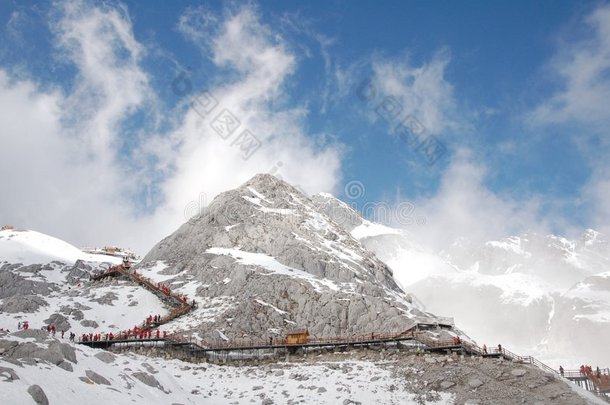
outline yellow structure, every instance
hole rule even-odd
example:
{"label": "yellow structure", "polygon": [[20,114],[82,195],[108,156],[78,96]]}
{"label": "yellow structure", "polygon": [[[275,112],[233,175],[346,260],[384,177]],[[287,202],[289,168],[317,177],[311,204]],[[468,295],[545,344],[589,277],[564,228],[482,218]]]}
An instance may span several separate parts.
{"label": "yellow structure", "polygon": [[288,344],[304,344],[308,342],[309,333],[307,329],[302,329],[304,330],[297,330],[288,332],[286,340],[287,345]]}
{"label": "yellow structure", "polygon": [[0,230],[12,230],[15,228],[11,225],[7,225],[9,224],[2,226],[2,228]]}

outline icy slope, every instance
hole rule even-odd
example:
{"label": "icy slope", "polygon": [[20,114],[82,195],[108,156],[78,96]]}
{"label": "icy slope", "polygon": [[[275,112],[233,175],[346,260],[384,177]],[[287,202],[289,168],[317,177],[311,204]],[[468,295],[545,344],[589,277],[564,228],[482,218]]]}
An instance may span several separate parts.
{"label": "icy slope", "polygon": [[2,230],[0,233],[0,264],[3,262],[14,264],[19,263],[24,265],[37,264],[44,264],[56,261],[72,265],[78,260],[94,262],[101,262],[120,263],[121,259],[114,256],[86,254],[79,249],[62,240],[31,230]]}

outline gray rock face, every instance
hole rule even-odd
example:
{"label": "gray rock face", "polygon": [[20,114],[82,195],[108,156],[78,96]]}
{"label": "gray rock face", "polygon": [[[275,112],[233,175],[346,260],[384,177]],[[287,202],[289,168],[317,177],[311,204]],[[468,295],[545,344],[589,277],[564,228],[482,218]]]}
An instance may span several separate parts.
{"label": "gray rock face", "polygon": [[476,378],[472,379],[471,378],[468,382],[468,386],[474,389],[475,389],[483,385],[484,383],[480,380]]}
{"label": "gray rock face", "polygon": [[447,381],[443,381],[440,385],[441,389],[445,390],[450,388],[456,385],[454,382]]}
{"label": "gray rock face", "polygon": [[350,232],[355,228],[364,222],[362,217],[355,209],[344,202],[337,199],[332,196],[323,194],[318,194],[311,197],[313,203],[317,209],[325,214],[334,222],[348,232]]}
{"label": "gray rock face", "polygon": [[109,352],[101,351],[103,352],[96,353],[95,356],[97,358],[105,363],[109,364],[115,362],[117,357],[113,354]]}
{"label": "gray rock face", "polygon": [[307,197],[288,184],[270,175],[258,175],[237,189],[225,192],[214,199],[205,212],[186,223],[152,249],[137,268],[143,272],[161,262],[168,266],[163,273],[176,276],[168,282],[177,287],[191,281],[199,284],[196,293],[200,301],[209,304],[207,311],[214,313],[191,328],[205,338],[218,338],[217,328],[230,338],[282,334],[288,329],[307,328],[314,335],[354,334],[387,331],[402,331],[412,318],[430,319],[433,315],[420,311],[407,302],[404,294],[394,281],[390,269],[357,241],[341,226],[335,223]]}
{"label": "gray rock face", "polygon": [[70,323],[69,323],[67,318],[64,316],[58,313],[54,314],[52,314],[49,318],[45,320],[45,324],[50,325],[54,325],[58,331],[68,331],[70,328]]}
{"label": "gray rock face", "polygon": [[0,312],[13,313],[33,313],[37,311],[40,307],[47,305],[46,301],[39,296],[31,295],[15,295],[8,298],[4,299],[0,307]]}
{"label": "gray rock face", "polygon": [[92,381],[97,384],[107,385],[111,385],[109,381],[104,377],[91,370],[86,370],[85,373],[87,377],[88,378]]}
{"label": "gray rock face", "polygon": [[522,369],[514,369],[510,371],[513,376],[519,377],[524,376],[527,372],[526,370]]}
{"label": "gray rock face", "polygon": [[20,379],[19,378],[16,372],[11,368],[4,367],[0,367],[0,378],[1,378],[3,382],[10,382],[16,380]]}
{"label": "gray rock face", "polygon": [[[17,295],[46,295],[55,289],[52,284],[46,282],[36,280],[39,272],[45,268],[41,265],[33,265],[23,266],[19,264],[4,264],[0,269],[0,298],[5,298]],[[39,277],[43,280],[45,277]]]}
{"label": "gray rock face", "polygon": [[40,386],[36,385],[33,385],[29,387],[27,391],[31,396],[37,405],[48,405],[49,403],[48,399],[46,395]]}
{"label": "gray rock face", "polygon": [[159,390],[163,391],[163,388],[156,378],[150,374],[149,374],[145,372],[136,372],[132,374],[132,375],[140,381],[145,384],[151,387],[161,389]]}
{"label": "gray rock face", "polygon": [[[71,345],[53,340],[45,347],[33,342],[28,342],[9,346],[4,354],[4,358],[13,360],[28,359],[35,359],[45,361],[51,364],[58,365],[65,361],[76,363],[76,356],[74,348]],[[18,334],[32,337],[37,336],[33,333],[22,333],[27,331],[20,331]],[[39,334],[44,334],[46,338],[46,332],[38,331],[30,331]],[[44,341],[44,339],[37,339],[38,343]]]}

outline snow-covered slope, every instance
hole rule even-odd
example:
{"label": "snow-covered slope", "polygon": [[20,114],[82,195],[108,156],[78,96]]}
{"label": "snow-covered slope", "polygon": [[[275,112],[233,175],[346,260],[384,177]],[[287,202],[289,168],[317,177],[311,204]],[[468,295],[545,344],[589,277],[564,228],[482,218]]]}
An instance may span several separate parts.
{"label": "snow-covered slope", "polygon": [[136,324],[140,324],[149,314],[166,314],[167,309],[157,296],[128,282],[112,280],[96,283],[89,283],[89,275],[96,270],[103,269],[123,260],[117,257],[84,253],[77,248],[59,239],[33,231],[0,230],[0,329],[15,331],[20,323],[28,322],[31,328],[44,328],[55,325],[57,332],[91,333],[115,331],[121,329],[131,328]]}
{"label": "snow-covered slope", "polygon": [[11,334],[0,333],[0,390],[3,404],[52,404],[79,405],[88,400],[112,404],[287,404],[364,404],[441,405],[478,403],[504,405],[517,403],[530,404],[551,403],[561,405],[604,404],[601,400],[571,384],[549,375],[534,367],[474,358],[459,360],[443,355],[417,355],[413,352],[391,350],[386,352],[366,351],[352,351],[294,357],[292,362],[263,363],[235,366],[204,363],[196,364],[160,357],[166,354],[162,349],[150,348],[135,353],[113,353],[72,344],[64,339],[52,339],[43,331],[29,330]]}
{"label": "snow-covered slope", "polygon": [[0,230],[0,264],[4,262],[14,264],[20,263],[24,265],[37,264],[44,264],[56,261],[72,265],[78,260],[94,262],[100,262],[121,263],[121,258],[105,255],[87,254],[69,243],[45,234],[30,230],[11,230]]}

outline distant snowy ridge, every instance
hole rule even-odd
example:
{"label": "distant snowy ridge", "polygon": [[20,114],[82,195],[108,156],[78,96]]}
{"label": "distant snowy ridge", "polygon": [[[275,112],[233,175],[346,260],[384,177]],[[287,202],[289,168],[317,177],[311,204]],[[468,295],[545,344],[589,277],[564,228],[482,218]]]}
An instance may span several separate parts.
{"label": "distant snowy ridge", "polygon": [[30,230],[14,230],[10,229],[0,231],[0,263],[4,262],[9,263],[20,263],[25,265],[34,264],[44,264],[56,261],[72,265],[78,260],[93,262],[102,262],[119,263],[123,260],[118,257],[94,254],[88,254],[64,241],[45,234]]}
{"label": "distant snowy ridge", "polygon": [[571,240],[561,236],[527,233],[475,244],[465,236],[458,239],[445,251],[437,251],[420,243],[415,234],[372,222],[361,217],[355,209],[328,194],[320,194],[314,197],[314,202],[392,269],[394,279],[405,290],[421,301],[424,309],[454,317],[457,324],[469,332],[473,338],[481,343],[499,340],[518,351],[531,353],[556,366],[570,364],[577,365],[583,362],[610,364],[610,351],[601,341],[610,340],[610,246],[604,234],[588,228],[578,238]]}

